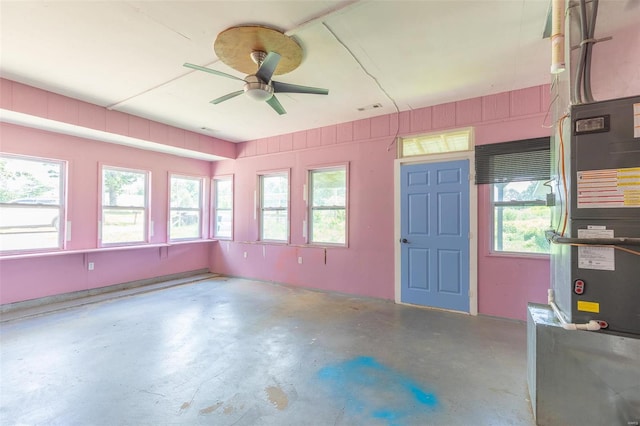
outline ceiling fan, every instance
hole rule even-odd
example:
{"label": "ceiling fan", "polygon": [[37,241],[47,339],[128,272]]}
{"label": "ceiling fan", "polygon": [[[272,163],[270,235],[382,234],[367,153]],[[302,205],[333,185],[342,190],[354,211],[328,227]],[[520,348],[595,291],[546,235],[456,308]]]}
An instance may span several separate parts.
{"label": "ceiling fan", "polygon": [[210,101],[213,104],[218,104],[222,102],[238,96],[244,93],[249,97],[257,101],[266,101],[277,113],[281,115],[286,113],[286,111],[275,96],[275,93],[296,93],[328,95],[328,90],[326,89],[297,85],[275,81],[271,79],[281,59],[281,54],[272,51],[268,53],[258,50],[251,52],[250,56],[252,60],[258,67],[256,73],[247,75],[244,79],[216,70],[192,64],[186,63],[183,65],[186,67],[237,80],[244,81],[244,85],[243,90],[235,91]]}

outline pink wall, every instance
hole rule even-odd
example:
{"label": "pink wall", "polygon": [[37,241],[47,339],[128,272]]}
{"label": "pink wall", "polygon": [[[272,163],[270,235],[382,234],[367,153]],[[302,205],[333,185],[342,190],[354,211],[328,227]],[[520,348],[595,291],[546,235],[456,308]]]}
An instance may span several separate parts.
{"label": "pink wall", "polygon": [[[71,222],[71,239],[67,244],[67,250],[79,250],[97,248],[97,221],[99,204],[98,189],[100,164],[147,170],[151,171],[151,219],[154,225],[150,243],[165,243],[167,239],[167,205],[169,172],[173,172],[206,177],[210,176],[210,162],[195,160],[67,136],[4,123],[0,123],[0,135],[2,143],[2,152],[66,160],[68,164],[68,203],[67,220]],[[211,242],[158,248],[144,248],[124,251],[58,254],[53,256],[0,260],[0,304],[9,303],[74,291],[89,289],[136,280],[189,271],[208,268]],[[86,262],[95,262],[95,271],[87,271]]]}
{"label": "pink wall", "polygon": [[[541,86],[405,112],[395,115],[388,115],[239,144],[237,160],[213,163],[213,175],[235,174],[235,241],[219,243],[212,251],[211,270],[226,274],[279,282],[320,289],[390,299],[394,299],[394,202],[393,169],[396,146],[389,148],[398,128],[400,136],[468,126],[475,127],[476,143],[485,144],[549,135],[550,130],[542,126],[549,102],[549,86]],[[549,258],[512,257],[490,254],[490,245],[487,185],[478,186],[481,202],[479,217],[479,313],[525,320],[527,301],[544,302],[549,284]],[[349,223],[349,248],[327,248],[326,264],[323,249],[297,246],[305,244],[302,232],[305,210],[302,193],[308,166],[346,162],[350,164]],[[253,197],[258,171],[291,167],[291,246],[257,243],[258,229],[253,213]],[[297,263],[298,255],[303,257],[303,265]]]}
{"label": "pink wall", "polygon": [[230,142],[199,134],[135,116],[115,111],[39,89],[5,79],[0,79],[0,108],[19,112],[88,128],[126,136],[228,158],[236,158],[236,145]]}
{"label": "pink wall", "polygon": [[[213,248],[211,269],[229,274],[322,289],[389,299],[393,297],[393,256],[393,246],[388,243],[393,237],[393,170],[391,165],[395,156],[395,150],[386,151],[391,137],[370,139],[360,144],[338,142],[336,128],[305,132],[293,135],[293,139],[324,146],[318,149],[290,151],[244,158],[240,161],[227,161],[214,164],[215,174],[234,174],[235,190],[235,242],[221,242]],[[349,162],[350,198],[349,207],[349,227],[350,235],[349,248],[335,248],[327,250],[326,263],[324,249],[298,246],[304,244],[302,225],[305,213],[301,202],[307,167],[336,164]],[[257,172],[291,167],[291,245],[255,244],[258,234],[257,224],[253,216],[253,203]],[[300,255],[303,259],[302,266],[296,261]],[[282,140],[291,140],[287,135]],[[242,257],[247,251],[247,258]]]}
{"label": "pink wall", "polygon": [[[121,252],[100,252],[84,254],[68,254],[27,259],[0,260],[0,303],[4,304],[78,291],[98,288],[116,284],[207,268],[208,264],[210,243],[191,245],[134,249]],[[95,262],[94,271],[87,271],[87,262]]]}

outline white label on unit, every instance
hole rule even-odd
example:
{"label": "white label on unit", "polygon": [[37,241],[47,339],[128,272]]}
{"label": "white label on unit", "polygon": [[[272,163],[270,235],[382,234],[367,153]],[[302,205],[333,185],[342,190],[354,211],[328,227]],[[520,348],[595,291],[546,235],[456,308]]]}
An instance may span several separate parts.
{"label": "white label on unit", "polygon": [[637,103],[633,105],[634,122],[633,120],[634,126],[634,138],[640,138],[640,103]]}
{"label": "white label on unit", "polygon": [[[615,271],[615,249],[612,247],[590,247],[580,246],[578,249],[578,268],[584,269],[606,270]],[[614,231],[605,229],[599,226],[589,226],[588,229],[578,229],[578,238],[614,238]]]}

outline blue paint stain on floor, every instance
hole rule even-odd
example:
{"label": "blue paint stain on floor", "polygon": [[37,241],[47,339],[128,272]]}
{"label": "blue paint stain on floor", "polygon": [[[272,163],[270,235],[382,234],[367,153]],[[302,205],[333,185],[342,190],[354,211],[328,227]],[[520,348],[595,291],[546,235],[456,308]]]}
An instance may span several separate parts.
{"label": "blue paint stain on floor", "polygon": [[346,411],[374,418],[387,423],[391,426],[401,426],[404,420],[431,412],[438,406],[438,401],[434,393],[424,391],[417,382],[382,364],[372,357],[361,356],[350,360],[326,366],[319,370],[317,375],[320,380],[327,385],[331,393],[339,403],[344,403]]}

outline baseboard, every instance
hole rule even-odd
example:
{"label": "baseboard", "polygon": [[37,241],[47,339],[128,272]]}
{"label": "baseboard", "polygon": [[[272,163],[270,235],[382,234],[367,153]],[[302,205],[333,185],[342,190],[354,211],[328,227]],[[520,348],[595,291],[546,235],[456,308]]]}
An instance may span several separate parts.
{"label": "baseboard", "polygon": [[[0,305],[0,315],[10,314],[19,311],[25,311],[38,308],[45,306],[51,306],[102,295],[145,287],[160,283],[167,283],[167,286],[181,284],[184,279],[187,282],[192,282],[194,277],[205,275],[202,279],[218,276],[218,274],[210,274],[207,268],[189,271],[122,283],[92,289],[76,291],[17,302]],[[171,282],[179,281],[175,283]]]}

